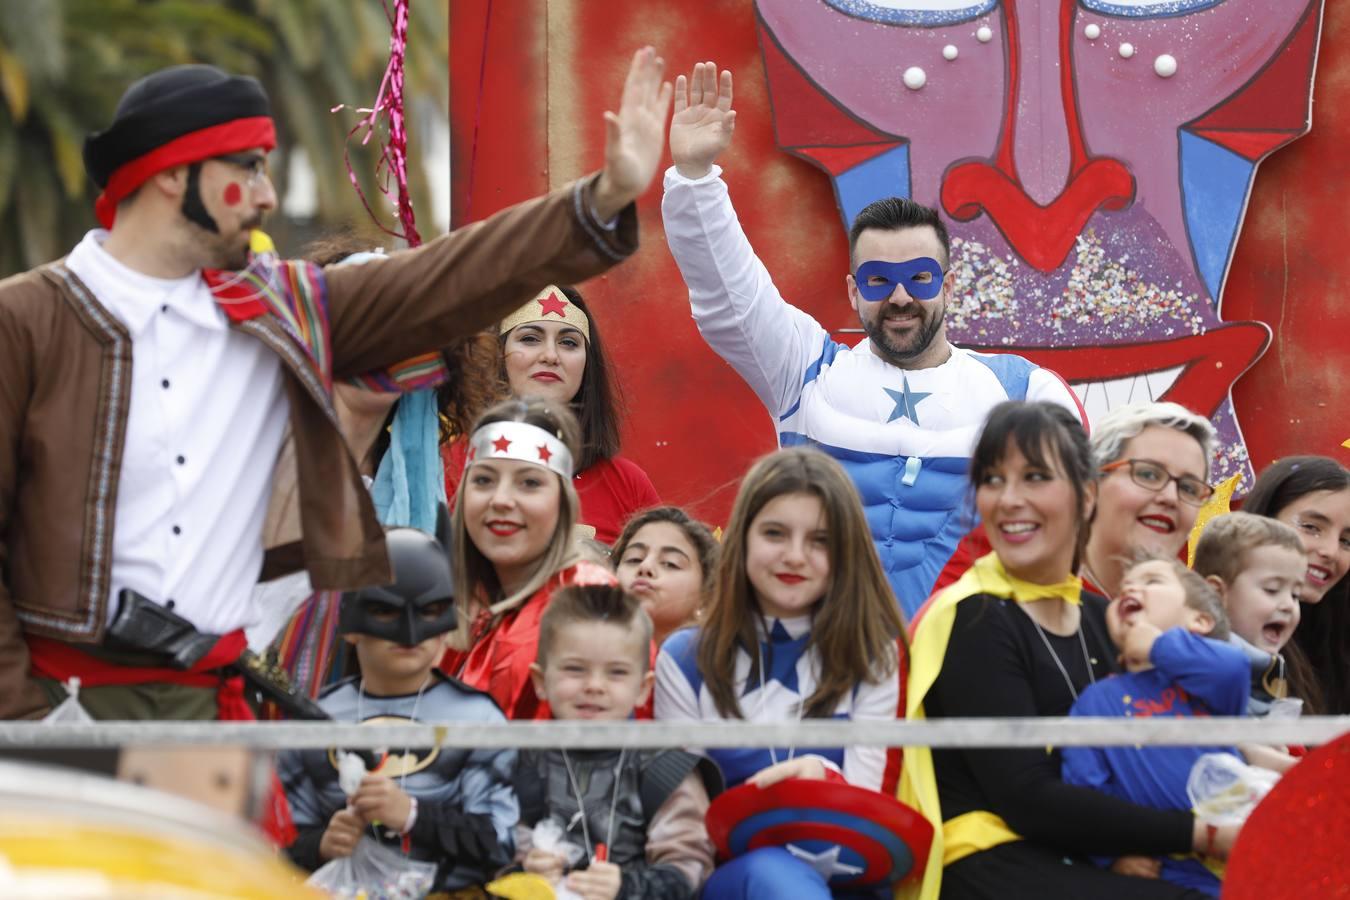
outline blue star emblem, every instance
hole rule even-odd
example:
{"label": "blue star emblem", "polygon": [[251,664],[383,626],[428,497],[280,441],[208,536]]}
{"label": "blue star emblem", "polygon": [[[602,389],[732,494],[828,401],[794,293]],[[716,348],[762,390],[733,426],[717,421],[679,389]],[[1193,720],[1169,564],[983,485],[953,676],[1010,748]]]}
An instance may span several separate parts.
{"label": "blue star emblem", "polygon": [[[809,633],[793,639],[779,621],[775,621],[770,634],[770,640],[761,642],[760,649],[766,670],[761,676],[764,687],[776,681],[793,694],[800,694],[797,665],[810,637]],[[760,688],[760,683],[747,681],[742,696]]]}
{"label": "blue star emblem", "polygon": [[885,391],[895,403],[895,407],[887,420],[888,423],[902,417],[910,419],[915,425],[919,424],[916,408],[917,404],[931,395],[931,392],[911,392],[906,376],[903,381],[903,391],[899,392],[884,387]]}

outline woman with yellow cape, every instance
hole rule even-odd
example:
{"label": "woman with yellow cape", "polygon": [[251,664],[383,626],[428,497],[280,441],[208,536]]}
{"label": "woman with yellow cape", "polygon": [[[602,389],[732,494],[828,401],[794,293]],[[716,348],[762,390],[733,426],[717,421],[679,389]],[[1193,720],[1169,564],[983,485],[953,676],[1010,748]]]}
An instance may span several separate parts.
{"label": "woman with yellow cape", "polygon": [[[1009,402],[992,409],[969,465],[975,503],[993,548],[956,582],[932,597],[918,613],[912,626],[907,718],[1064,716],[1086,685],[1115,671],[1117,655],[1105,626],[1106,599],[1084,591],[1076,572],[1093,512],[1096,491],[1095,472],[1085,432],[1074,416],[1051,404]],[[1187,852],[1205,844],[1206,831],[1188,811],[1146,809],[1060,780],[1059,754],[1051,748],[953,749],[905,748],[899,799],[921,811],[934,825],[936,834],[922,883],[902,885],[897,896],[922,898],[1132,898],[1163,900],[1200,895],[1154,878],[1134,877],[1096,866],[1088,857],[1150,857]]]}

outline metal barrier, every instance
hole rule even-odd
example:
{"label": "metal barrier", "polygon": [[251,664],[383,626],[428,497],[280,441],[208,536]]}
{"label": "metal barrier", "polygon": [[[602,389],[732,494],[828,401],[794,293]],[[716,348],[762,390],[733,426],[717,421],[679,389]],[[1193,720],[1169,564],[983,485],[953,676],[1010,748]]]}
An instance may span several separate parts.
{"label": "metal barrier", "polygon": [[775,723],[662,721],[658,722],[584,722],[574,721],[384,725],[300,722],[102,722],[88,725],[0,722],[0,749],[24,747],[90,748],[95,747],[199,745],[236,746],[264,750],[342,747],[440,746],[450,748],[654,748],[688,746],[726,748],[777,746],[822,747],[856,746],[1003,747],[1147,745],[1322,744],[1350,731],[1350,716],[1291,718],[1028,718],[856,721],[813,720]]}

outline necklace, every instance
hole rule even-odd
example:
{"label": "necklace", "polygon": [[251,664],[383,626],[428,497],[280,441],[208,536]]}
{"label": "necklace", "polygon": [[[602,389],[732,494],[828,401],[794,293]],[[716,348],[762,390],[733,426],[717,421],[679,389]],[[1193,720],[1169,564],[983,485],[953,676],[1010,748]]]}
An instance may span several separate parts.
{"label": "necklace", "polygon": [[1085,551],[1083,561],[1080,567],[1093,587],[1107,595],[1107,599],[1112,599],[1102,579],[1100,579],[1087,561]]}
{"label": "necklace", "polygon": [[[418,721],[417,716],[423,694],[427,687],[433,680],[430,672],[422,683],[418,690],[410,718],[414,722]],[[356,717],[358,725],[364,721],[362,713],[362,703],[364,695],[364,678],[358,680],[358,692],[356,708]],[[399,789],[404,790],[407,774],[406,770],[399,774]],[[410,750],[410,746],[405,746],[401,759],[407,760]],[[371,828],[372,834],[379,837],[373,822]]]}
{"label": "necklace", "polygon": [[[1028,614],[1037,632],[1064,680],[1074,700],[1078,700],[1079,694],[1067,672],[1066,668],[1051,644],[1045,632],[1040,624]],[[1077,632],[1090,684],[1095,684],[1095,677],[1085,639],[1081,619]]]}
{"label": "necklace", "polygon": [[[766,684],[764,678],[764,669],[763,642],[757,641],[756,646],[758,670],[758,675],[760,691],[758,709],[756,716],[756,720],[763,721],[766,702]],[[796,722],[800,723],[803,715],[804,699],[799,694],[796,713]],[[772,764],[778,765],[775,748],[771,746],[768,748]],[[795,746],[790,747],[786,761],[791,761],[795,755]],[[769,630],[766,628],[766,637]]]}
{"label": "necklace", "polygon": [[[595,846],[592,842],[588,825],[585,801],[566,750],[562,749],[561,753],[570,786],[577,801],[583,834],[588,856],[594,860]],[[614,770],[614,785],[604,846],[608,849],[612,849],[613,832],[621,781],[621,775],[626,749],[621,749]]]}

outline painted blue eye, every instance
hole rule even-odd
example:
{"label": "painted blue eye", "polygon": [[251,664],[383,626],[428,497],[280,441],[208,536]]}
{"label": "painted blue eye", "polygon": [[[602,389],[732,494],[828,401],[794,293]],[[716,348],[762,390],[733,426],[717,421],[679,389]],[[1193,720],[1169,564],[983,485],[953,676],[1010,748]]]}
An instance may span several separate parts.
{"label": "painted blue eye", "polygon": [[1166,18],[1186,15],[1218,5],[1224,0],[1080,0],[1083,7],[1093,12],[1114,17],[1149,18]]}
{"label": "painted blue eye", "polygon": [[969,20],[989,12],[996,4],[996,0],[823,0],[827,5],[848,16],[868,21],[893,25],[930,27],[955,24]]}

